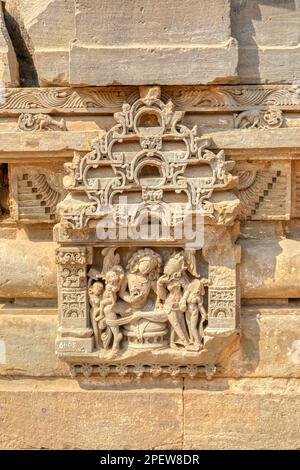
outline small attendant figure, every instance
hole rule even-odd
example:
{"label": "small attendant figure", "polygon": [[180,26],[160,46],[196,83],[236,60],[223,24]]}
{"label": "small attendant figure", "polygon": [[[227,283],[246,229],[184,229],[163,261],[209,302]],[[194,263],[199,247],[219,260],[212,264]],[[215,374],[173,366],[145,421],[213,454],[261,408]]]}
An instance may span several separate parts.
{"label": "small attendant figure", "polygon": [[90,285],[88,291],[90,307],[90,320],[93,328],[95,340],[96,347],[100,348],[99,335],[99,330],[101,330],[101,325],[100,304],[104,288],[103,283],[99,281],[97,281]]}
{"label": "small attendant figure", "polygon": [[203,304],[204,294],[205,296],[205,290],[204,286],[209,284],[208,279],[194,279],[187,287],[180,302],[180,310],[185,312],[186,321],[188,329],[190,346],[186,349],[200,351],[202,340],[204,336],[204,323],[207,318],[207,314]]}

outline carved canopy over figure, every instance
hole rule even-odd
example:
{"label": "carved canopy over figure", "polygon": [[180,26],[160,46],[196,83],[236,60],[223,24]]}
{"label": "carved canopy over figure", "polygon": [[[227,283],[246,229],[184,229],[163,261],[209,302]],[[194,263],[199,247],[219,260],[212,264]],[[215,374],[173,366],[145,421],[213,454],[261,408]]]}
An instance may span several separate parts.
{"label": "carved canopy over figure", "polygon": [[[176,110],[172,100],[162,100],[159,87],[142,89],[140,98],[131,103],[123,103],[122,110],[113,114],[116,124],[93,143],[93,149],[82,157],[75,153],[73,161],[65,164],[67,175],[63,181],[69,193],[59,207],[62,223],[71,226],[73,230],[88,228],[96,221],[105,218],[109,213],[116,224],[134,225],[138,214],[145,208],[149,201],[145,199],[145,194],[159,194],[159,201],[169,206],[171,225],[178,223],[177,214],[183,209],[195,213],[201,209],[205,217],[210,218],[217,224],[232,223],[238,210],[239,201],[232,191],[229,198],[227,193],[237,185],[237,178],[230,173],[234,165],[234,161],[226,161],[224,151],[215,152],[209,149],[211,143],[209,139],[203,139],[197,135],[197,125],[190,128],[183,123],[184,111]],[[213,198],[215,191],[220,195],[224,192],[224,204],[227,218],[219,218]],[[120,193],[125,196],[132,194],[134,190],[134,207],[128,200],[126,208],[131,210],[122,211],[118,202]],[[112,170],[113,176],[109,179],[103,175],[103,168]],[[134,153],[127,149],[126,145],[134,143],[137,149]],[[176,194],[181,194],[184,202],[177,202]]]}

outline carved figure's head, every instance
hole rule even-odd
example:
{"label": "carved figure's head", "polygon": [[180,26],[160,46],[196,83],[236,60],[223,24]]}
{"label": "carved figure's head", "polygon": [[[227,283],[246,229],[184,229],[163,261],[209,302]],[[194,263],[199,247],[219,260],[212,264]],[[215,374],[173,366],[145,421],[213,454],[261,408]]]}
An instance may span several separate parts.
{"label": "carved figure's head", "polygon": [[185,268],[186,270],[184,253],[182,252],[178,252],[180,253],[173,253],[170,258],[165,265],[164,270],[164,275],[165,275],[170,279],[175,279],[180,277],[185,270]]}
{"label": "carved figure's head", "polygon": [[95,295],[99,296],[102,295],[104,288],[102,282],[97,281],[92,284],[92,285],[89,289],[89,293]]}
{"label": "carved figure's head", "polygon": [[192,294],[197,294],[201,293],[202,289],[202,284],[200,279],[195,279],[189,284],[188,289],[189,293]]}
{"label": "carved figure's head", "polygon": [[106,288],[113,287],[117,289],[119,289],[122,281],[124,277],[124,271],[122,267],[118,265],[113,267],[106,273],[105,278],[106,284]]}
{"label": "carved figure's head", "polygon": [[148,248],[147,248],[136,251],[130,259],[128,263],[127,268],[131,273],[135,273],[139,272],[145,276],[147,275],[151,281],[152,280],[157,279],[159,275],[162,262],[160,255],[153,250]]}

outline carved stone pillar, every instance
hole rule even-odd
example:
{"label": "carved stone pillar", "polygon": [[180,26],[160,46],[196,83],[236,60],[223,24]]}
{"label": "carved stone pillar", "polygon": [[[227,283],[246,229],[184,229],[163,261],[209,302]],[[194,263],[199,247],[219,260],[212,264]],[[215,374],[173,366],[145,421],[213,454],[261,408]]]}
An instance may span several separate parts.
{"label": "carved stone pillar", "polygon": [[56,253],[56,260],[58,268],[58,296],[60,320],[60,325],[59,330],[60,338],[57,342],[57,350],[63,352],[74,352],[87,353],[92,351],[93,346],[92,329],[90,328],[87,286],[87,264],[89,261],[89,253],[87,247],[60,247]]}

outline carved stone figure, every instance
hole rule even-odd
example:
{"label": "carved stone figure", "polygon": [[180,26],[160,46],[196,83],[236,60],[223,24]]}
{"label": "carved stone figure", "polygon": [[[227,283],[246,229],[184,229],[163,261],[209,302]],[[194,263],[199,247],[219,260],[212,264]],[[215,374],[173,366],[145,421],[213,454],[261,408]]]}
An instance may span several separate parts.
{"label": "carved stone figure", "polygon": [[100,305],[104,287],[102,283],[96,280],[89,288],[89,292],[90,314],[90,318],[95,338],[95,343],[97,348],[101,347],[100,346],[99,330],[103,329],[102,325],[99,325],[101,319],[100,312]]}
{"label": "carved stone figure", "polygon": [[134,308],[140,308],[144,307],[149,297],[151,290],[156,291],[156,282],[159,274],[162,261],[160,256],[153,250],[149,248],[141,249],[134,253],[128,262],[127,269],[126,279],[120,292],[120,297]]}
{"label": "carved stone figure", "polygon": [[207,313],[204,306],[205,286],[210,282],[206,279],[194,279],[188,286],[185,291],[179,304],[180,310],[185,312],[185,316],[188,329],[189,339],[189,344],[191,344],[193,349],[197,351],[202,347],[202,342],[204,335],[204,323],[207,319]]}
{"label": "carved stone figure", "polygon": [[99,313],[95,321],[102,321],[104,328],[104,330],[101,336],[103,343],[104,349],[108,349],[113,336],[112,352],[113,354],[118,351],[120,342],[123,336],[119,328],[117,315],[115,311],[115,307],[117,299],[117,294],[121,287],[124,276],[124,273],[122,267],[117,265],[111,268],[105,275],[105,289],[100,304]]}
{"label": "carved stone figure", "polygon": [[[90,316],[95,338],[95,344],[98,349],[110,350],[113,357],[120,349],[120,344],[124,334],[129,342],[129,346],[136,348],[141,347],[148,347],[162,348],[184,346],[187,351],[197,351],[201,350],[204,333],[204,322],[208,319],[204,304],[205,290],[204,286],[209,284],[208,279],[200,279],[197,271],[195,253],[188,251],[177,251],[170,254],[163,268],[163,273],[159,278],[162,262],[162,256],[154,250],[149,248],[139,249],[130,257],[125,271],[120,264],[113,265],[115,262],[120,263],[120,256],[114,247],[102,249],[103,267],[101,273],[99,268],[93,267],[88,271],[89,281],[89,292]],[[166,337],[162,342],[160,337]],[[105,287],[99,279],[104,281]]]}
{"label": "carved stone figure", "polygon": [[270,128],[268,129],[282,127],[284,121],[284,117],[282,111],[278,108],[274,107],[270,107],[266,109],[255,108],[247,110],[235,115],[234,118],[234,124],[235,128],[242,128],[240,129],[253,128],[263,129]]}
{"label": "carved stone figure", "polygon": [[59,130],[66,131],[67,129],[65,120],[62,118],[58,121],[54,119],[49,115],[45,114],[38,113],[38,114],[25,113],[20,115],[18,122],[18,125],[21,130],[31,132],[35,131],[50,130]]}
{"label": "carved stone figure", "polygon": [[132,345],[148,343],[148,338],[153,338],[154,341],[153,345],[159,347],[159,338],[165,334],[166,330],[162,324],[165,320],[157,315],[154,310],[155,304],[154,296],[157,289],[157,281],[160,272],[162,261],[161,256],[153,250],[149,248],[137,250],[130,258],[127,265],[125,279],[119,295],[128,305],[126,309],[133,314],[132,321],[125,326],[125,333]]}
{"label": "carved stone figure", "polygon": [[[196,300],[191,298],[198,293],[194,291],[195,283],[191,289],[192,284],[188,276],[187,271],[197,276],[194,256],[191,257],[190,253],[181,252],[173,254],[165,265],[163,274],[158,281],[158,299],[157,306],[162,309],[167,313],[169,322],[171,326],[170,339],[170,346],[175,349],[177,343],[183,345],[187,350],[191,349],[191,343],[193,344],[194,337],[191,336],[192,330],[192,323],[195,324],[195,318],[191,324],[190,314],[192,310],[191,304]],[[196,337],[196,343],[200,346],[200,338]],[[187,318],[184,314],[187,307],[189,311]],[[205,292],[201,291],[203,297]],[[188,325],[189,331],[186,330]]]}

